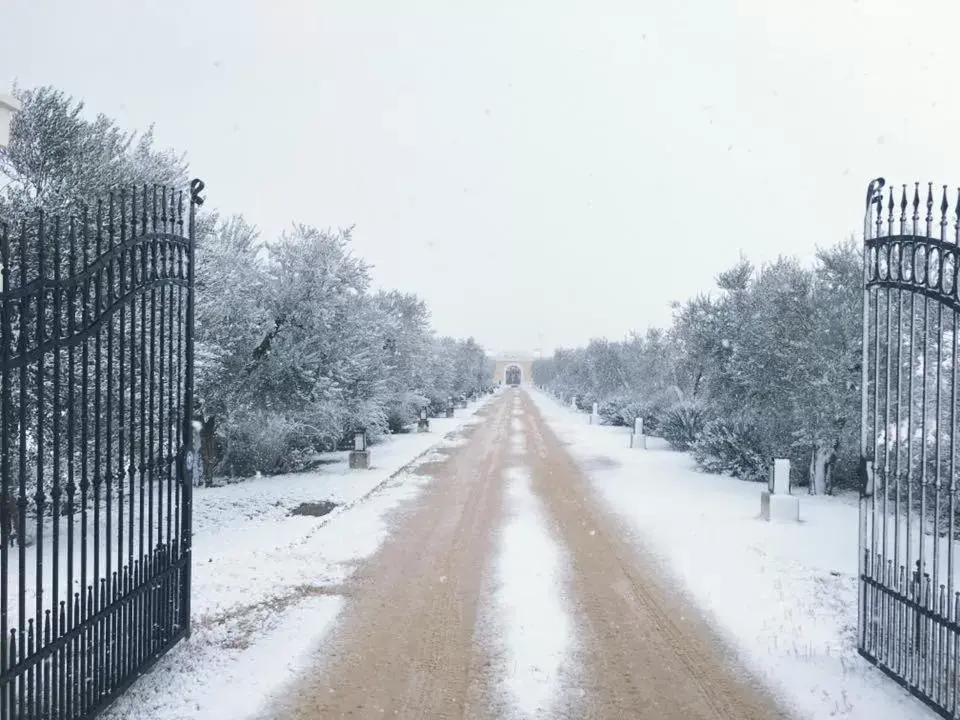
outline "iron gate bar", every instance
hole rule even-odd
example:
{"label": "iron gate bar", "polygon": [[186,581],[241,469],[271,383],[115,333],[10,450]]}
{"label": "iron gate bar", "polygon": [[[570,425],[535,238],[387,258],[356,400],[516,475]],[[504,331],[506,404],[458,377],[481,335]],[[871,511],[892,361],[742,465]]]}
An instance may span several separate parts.
{"label": "iron gate bar", "polygon": [[886,184],[881,177],[868,186],[864,227],[861,441],[861,476],[858,615],[858,651],[945,717],[958,718],[960,638],[960,596],[955,583],[957,436],[958,335],[960,250],[960,190],[954,209],[954,236],[948,240],[949,204],[946,185],[940,194],[939,219],[934,216],[935,198],[932,183],[926,188],[925,215],[921,221],[921,190],[916,182],[910,202],[905,184],[897,204],[893,186],[887,188],[886,209],[882,192]]}
{"label": "iron gate bar", "polygon": [[[0,720],[92,718],[190,630],[192,491],[193,298],[195,217],[204,183],[192,181],[186,218],[183,193],[162,186],[138,187],[113,193],[94,207],[61,219],[38,213],[20,222],[18,234],[0,223],[0,433]],[[35,541],[28,556],[28,511],[32,515]],[[10,579],[16,566],[16,598],[11,597]]]}

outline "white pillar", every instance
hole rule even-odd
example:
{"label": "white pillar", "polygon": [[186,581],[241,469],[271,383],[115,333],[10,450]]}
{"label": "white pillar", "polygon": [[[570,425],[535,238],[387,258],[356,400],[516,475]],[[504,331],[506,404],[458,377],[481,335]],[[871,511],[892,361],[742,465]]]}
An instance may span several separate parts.
{"label": "white pillar", "polygon": [[599,414],[598,412],[599,408],[598,403],[594,402],[592,407],[592,411],[589,420],[590,424],[599,424]]}
{"label": "white pillar", "polygon": [[761,492],[761,518],[768,521],[793,522],[799,522],[800,518],[799,503],[799,497],[790,494],[790,459],[777,459],[773,460],[770,471],[769,487]]}
{"label": "white pillar", "polygon": [[646,449],[647,446],[646,439],[644,432],[643,417],[638,417],[635,421],[633,432],[630,439],[630,447],[633,448]]}
{"label": "white pillar", "polygon": [[10,130],[10,124],[13,113],[20,110],[21,106],[18,100],[7,94],[0,93],[0,147],[5,147],[9,144]]}
{"label": "white pillar", "polygon": [[771,491],[775,494],[783,494],[785,495],[790,493],[790,459],[774,459],[773,464],[773,474]]}

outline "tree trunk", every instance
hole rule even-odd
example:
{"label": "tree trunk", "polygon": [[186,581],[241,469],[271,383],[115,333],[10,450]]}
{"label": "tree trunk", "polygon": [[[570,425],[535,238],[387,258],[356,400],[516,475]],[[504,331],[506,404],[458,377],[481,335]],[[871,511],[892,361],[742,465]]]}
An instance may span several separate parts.
{"label": "tree trunk", "polygon": [[812,448],[809,471],[810,484],[809,482],[809,492],[813,495],[823,495],[828,493],[829,489],[829,477],[831,473],[833,461],[836,455],[833,447],[825,447],[818,445]]}
{"label": "tree trunk", "polygon": [[202,472],[204,480],[204,485],[208,487],[212,486],[213,473],[216,462],[215,431],[216,421],[216,415],[205,419],[201,419],[200,438],[200,453],[203,466]]}
{"label": "tree trunk", "polygon": [[701,368],[697,373],[693,383],[691,395],[691,399],[697,399],[700,385],[703,376],[703,372]]}
{"label": "tree trunk", "polygon": [[839,455],[840,445],[839,439],[837,439],[832,446],[826,469],[826,476],[825,485],[826,493],[832,495],[834,491],[834,486],[833,482],[834,476],[834,470],[837,459]]}

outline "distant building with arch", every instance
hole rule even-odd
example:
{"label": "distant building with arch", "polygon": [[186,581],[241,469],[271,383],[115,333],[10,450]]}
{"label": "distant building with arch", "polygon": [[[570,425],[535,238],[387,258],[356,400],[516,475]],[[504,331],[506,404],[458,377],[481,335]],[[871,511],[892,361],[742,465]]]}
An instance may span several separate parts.
{"label": "distant building with arch", "polygon": [[494,377],[493,381],[505,384],[525,385],[532,384],[532,364],[538,357],[538,353],[522,352],[503,352],[495,355]]}

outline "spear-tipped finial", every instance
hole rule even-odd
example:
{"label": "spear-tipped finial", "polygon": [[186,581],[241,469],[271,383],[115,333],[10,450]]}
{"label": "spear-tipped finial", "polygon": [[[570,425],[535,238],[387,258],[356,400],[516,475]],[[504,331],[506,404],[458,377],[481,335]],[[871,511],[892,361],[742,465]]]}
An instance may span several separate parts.
{"label": "spear-tipped finial", "polygon": [[941,215],[941,227],[944,228],[948,225],[947,214],[949,207],[947,196],[947,185],[942,185],[942,198],[940,207]]}
{"label": "spear-tipped finial", "polygon": [[203,181],[195,177],[190,184],[190,197],[191,203],[197,205],[198,207],[203,205],[205,199],[199,194],[205,189],[205,185]]}
{"label": "spear-tipped finial", "polygon": [[868,212],[871,204],[878,202],[882,205],[882,197],[880,194],[885,184],[885,178],[879,177],[869,182],[868,186],[865,205],[865,208]]}
{"label": "spear-tipped finial", "polygon": [[955,231],[955,242],[960,246],[960,187],[958,187],[957,194],[957,200],[955,206],[955,219],[954,223]]}

